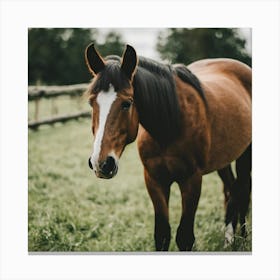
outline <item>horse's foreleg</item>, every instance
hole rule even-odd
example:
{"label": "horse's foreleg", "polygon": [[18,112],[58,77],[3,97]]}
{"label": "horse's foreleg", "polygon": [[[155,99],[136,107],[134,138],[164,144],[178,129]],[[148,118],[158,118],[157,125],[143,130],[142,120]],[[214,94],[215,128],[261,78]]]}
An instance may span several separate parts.
{"label": "horse's foreleg", "polygon": [[155,214],[155,225],[154,232],[155,246],[157,251],[167,251],[170,243],[171,233],[169,222],[168,211],[168,205],[170,190],[170,183],[162,184],[159,183],[150,176],[145,169],[145,180],[148,192],[152,200],[154,208]]}
{"label": "horse's foreleg", "polygon": [[179,183],[179,185],[182,197],[182,214],[180,224],[177,230],[176,241],[178,247],[180,251],[189,251],[191,250],[195,240],[194,232],[193,231],[195,215],[201,191],[202,176],[200,172],[196,172],[192,177],[185,181]]}

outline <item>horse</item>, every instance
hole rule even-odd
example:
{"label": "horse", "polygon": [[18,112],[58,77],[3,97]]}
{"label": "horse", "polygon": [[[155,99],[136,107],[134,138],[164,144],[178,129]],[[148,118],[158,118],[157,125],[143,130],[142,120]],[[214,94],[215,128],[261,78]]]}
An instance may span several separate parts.
{"label": "horse", "polygon": [[[137,138],[137,144],[144,171],[145,183],[154,208],[154,232],[155,250],[168,252],[171,236],[168,205],[171,185],[174,181],[179,185],[181,196],[182,215],[176,234],[176,243],[180,251],[191,251],[195,240],[194,229],[194,220],[201,192],[202,176],[216,170],[224,183],[225,209],[225,242],[232,244],[239,221],[242,236],[246,236],[245,220],[251,198],[251,157],[252,125],[251,68],[239,61],[226,58],[205,59],[194,62],[187,66],[183,64],[166,64],[144,57],[138,56],[133,46],[127,45],[122,56],[110,55],[103,58],[91,43],[85,50],[85,61],[93,78],[87,90],[89,103],[92,108],[91,126],[94,137],[92,154],[87,162],[98,178],[111,179],[117,174],[119,160],[126,146]],[[236,178],[233,174],[231,164],[236,160]]]}

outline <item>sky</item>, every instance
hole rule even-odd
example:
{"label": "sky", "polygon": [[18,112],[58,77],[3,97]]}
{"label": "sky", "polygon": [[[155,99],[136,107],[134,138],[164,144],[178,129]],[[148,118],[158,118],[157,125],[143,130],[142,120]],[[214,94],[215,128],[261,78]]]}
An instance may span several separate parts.
{"label": "sky", "polygon": [[103,29],[99,29],[100,37],[101,41],[103,36],[103,35],[112,30],[121,33],[123,38],[126,43],[131,45],[137,50],[137,54],[143,56],[144,56],[155,59],[160,59],[159,55],[156,50],[156,46],[157,38],[159,32],[165,29],[155,28],[116,28],[112,29],[106,28],[101,28]]}
{"label": "sky", "polygon": [[[105,34],[112,30],[116,31],[122,34],[124,41],[129,44],[133,46],[137,51],[137,55],[145,56],[154,59],[160,59],[159,53],[156,51],[156,47],[157,37],[160,31],[166,30],[163,28],[116,28],[112,29],[108,28],[100,28],[99,31],[100,37],[99,35],[99,40],[101,43]],[[245,38],[247,42],[246,48],[250,54],[252,49],[251,46],[251,29],[247,28],[240,28],[239,31],[241,35]]]}

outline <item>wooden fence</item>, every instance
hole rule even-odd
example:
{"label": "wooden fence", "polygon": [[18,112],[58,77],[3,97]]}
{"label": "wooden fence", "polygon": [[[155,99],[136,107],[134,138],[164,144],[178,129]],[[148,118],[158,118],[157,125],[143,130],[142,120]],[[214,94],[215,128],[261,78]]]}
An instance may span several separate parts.
{"label": "wooden fence", "polygon": [[28,86],[28,102],[35,102],[34,121],[29,121],[27,126],[31,129],[37,129],[40,125],[53,124],[58,122],[62,122],[62,123],[66,122],[70,120],[82,118],[86,117],[90,117],[90,112],[86,111],[73,114],[61,115],[50,118],[39,120],[39,116],[40,100],[43,99],[50,99],[62,96],[69,96],[71,97],[80,96],[84,93],[88,86],[88,84],[75,84],[77,85],[57,86]]}

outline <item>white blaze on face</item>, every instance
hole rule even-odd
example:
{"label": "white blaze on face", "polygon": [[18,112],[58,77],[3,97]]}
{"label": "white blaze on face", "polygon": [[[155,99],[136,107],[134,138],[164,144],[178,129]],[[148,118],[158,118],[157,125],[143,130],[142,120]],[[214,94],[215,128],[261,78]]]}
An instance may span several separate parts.
{"label": "white blaze on face", "polygon": [[97,103],[99,107],[99,122],[98,129],[96,133],[93,145],[93,152],[90,159],[93,166],[96,171],[96,167],[98,164],[98,159],[100,154],[102,141],[103,139],[105,127],[107,119],[108,116],[111,109],[111,107],[117,96],[117,94],[114,90],[112,86],[111,85],[108,92],[100,92],[97,97]]}

